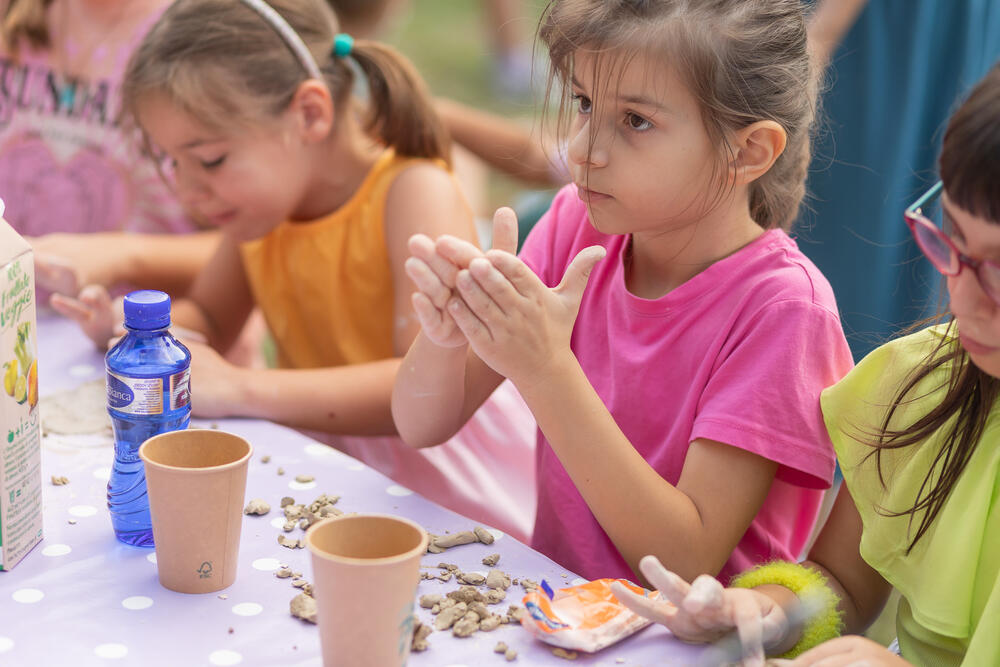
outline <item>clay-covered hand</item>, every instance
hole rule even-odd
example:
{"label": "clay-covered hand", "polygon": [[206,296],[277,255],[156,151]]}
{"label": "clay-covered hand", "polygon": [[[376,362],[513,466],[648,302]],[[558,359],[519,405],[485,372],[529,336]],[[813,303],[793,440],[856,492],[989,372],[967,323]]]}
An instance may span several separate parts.
{"label": "clay-covered hand", "polygon": [[[413,295],[412,302],[425,335],[433,342],[443,347],[456,347],[467,344],[467,340],[446,309],[446,304],[455,294],[455,279],[458,272],[467,266],[472,259],[484,256],[481,250],[470,242],[448,235],[443,236],[436,242],[421,233],[410,238],[409,247],[412,256],[405,262],[405,270],[418,289]],[[494,217],[493,236],[493,247],[514,253],[517,245],[517,221],[510,209],[500,209]]]}
{"label": "clay-covered hand", "polygon": [[239,392],[246,382],[241,376],[245,370],[226,361],[216,350],[193,337],[185,337],[182,332],[172,328],[172,332],[191,353],[192,357],[191,364],[192,411],[193,416],[201,418],[221,418],[231,416],[239,416],[239,407],[241,403]]}
{"label": "clay-covered hand", "polygon": [[912,664],[891,652],[884,646],[861,636],[851,635],[829,640],[804,653],[791,662],[792,667],[809,667],[815,665],[826,667],[846,667],[850,665],[870,667],[908,667]]}
{"label": "clay-covered hand", "polygon": [[69,296],[77,295],[84,286],[92,284],[109,287],[116,282],[116,265],[123,262],[120,239],[115,242],[115,252],[108,252],[111,241],[103,234],[76,234],[55,233],[29,239],[35,254],[36,278],[38,285],[49,291]]}
{"label": "clay-covered hand", "polygon": [[[516,384],[544,377],[549,368],[554,368],[570,354],[570,338],[583,294],[592,268],[606,254],[604,247],[592,246],[582,250],[569,265],[560,284],[554,288],[548,288],[516,254],[492,248],[484,257],[473,258],[455,277],[457,296],[448,300],[448,310],[478,356],[496,372],[510,379]],[[513,212],[506,209],[503,216],[513,218]]]}
{"label": "clay-covered hand", "polygon": [[123,315],[121,299],[112,300],[106,288],[99,285],[88,285],[81,290],[75,298],[60,294],[53,294],[50,299],[50,305],[60,314],[77,322],[81,328],[100,350],[108,349],[110,339],[125,332],[122,325]]}
{"label": "clay-covered hand", "polygon": [[[612,584],[612,590],[620,602],[639,615],[666,626],[677,638],[690,643],[719,643],[719,648],[723,649],[725,661],[742,661],[744,665],[764,665],[765,648],[775,645],[785,637],[788,631],[788,620],[782,608],[770,597],[752,589],[724,588],[713,576],[701,575],[691,584],[664,568],[655,556],[648,555],[641,560],[639,566],[642,573],[660,593],[660,599],[655,600],[636,595],[619,584]],[[736,637],[731,637],[735,629]]]}

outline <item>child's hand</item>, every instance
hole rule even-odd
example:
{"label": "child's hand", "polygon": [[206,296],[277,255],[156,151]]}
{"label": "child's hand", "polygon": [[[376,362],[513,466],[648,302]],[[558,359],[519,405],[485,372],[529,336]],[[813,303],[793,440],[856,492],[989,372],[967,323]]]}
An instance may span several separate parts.
{"label": "child's hand", "polygon": [[54,293],[50,299],[50,304],[58,313],[77,322],[86,334],[100,350],[107,349],[109,340],[114,336],[120,335],[124,332],[120,318],[116,317],[116,313],[122,312],[120,298],[116,307],[106,289],[99,285],[88,285],[81,290],[76,298]]}
{"label": "child's hand", "polygon": [[[740,643],[732,647],[732,655],[726,655],[720,662],[744,661],[746,665],[764,665],[764,647],[774,645],[782,640],[788,631],[787,617],[781,607],[770,597],[751,589],[725,588],[714,578],[707,575],[700,576],[690,585],[678,576],[664,568],[655,556],[645,556],[638,566],[649,582],[661,592],[661,600],[653,600],[635,594],[619,584],[612,584],[612,590],[619,601],[637,614],[667,627],[677,638],[690,643],[713,643],[723,639],[735,629]],[[719,647],[725,649],[725,642],[720,642]]]}
{"label": "child's hand", "polygon": [[241,401],[239,393],[244,381],[240,376],[243,369],[227,362],[216,350],[193,337],[183,336],[180,331],[172,329],[173,334],[181,334],[180,341],[192,353],[191,372],[192,415],[201,418],[221,418],[238,414]]}
{"label": "child's hand", "polygon": [[113,268],[107,249],[109,241],[101,234],[50,234],[29,239],[35,254],[36,277],[38,284],[48,291],[65,295],[76,295],[86,285],[95,284],[107,287],[114,281]]}
{"label": "child's hand", "polygon": [[793,667],[808,667],[814,665],[822,665],[826,667],[847,667],[851,665],[864,665],[868,667],[909,667],[910,663],[878,643],[860,636],[844,636],[825,642],[802,654],[789,664]]}
{"label": "child's hand", "polygon": [[[467,340],[446,309],[446,304],[455,294],[455,278],[459,270],[467,268],[472,259],[485,256],[474,244],[451,236],[442,236],[436,243],[422,233],[410,238],[409,247],[412,257],[404,264],[407,274],[420,290],[413,295],[413,305],[425,334],[434,342],[443,347],[455,347],[467,344]],[[493,231],[493,248],[513,253],[517,250],[517,221],[511,209],[501,208],[495,213]]]}
{"label": "child's hand", "polygon": [[[516,256],[504,250],[491,249],[485,256],[471,259],[467,269],[460,270],[455,278],[459,298],[453,297],[447,303],[448,311],[475,351],[490,367],[516,384],[544,370],[561,354],[569,352],[570,337],[591,269],[606,254],[604,247],[594,246],[581,250],[567,269],[562,282],[551,290]],[[447,250],[439,239],[438,246],[439,254],[447,254]],[[504,215],[514,217],[509,210]]]}

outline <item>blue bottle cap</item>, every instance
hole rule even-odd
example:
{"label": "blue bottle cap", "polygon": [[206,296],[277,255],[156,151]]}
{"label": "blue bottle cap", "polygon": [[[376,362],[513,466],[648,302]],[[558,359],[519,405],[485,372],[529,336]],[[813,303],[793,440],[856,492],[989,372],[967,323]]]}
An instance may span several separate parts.
{"label": "blue bottle cap", "polygon": [[152,290],[139,290],[128,294],[124,299],[124,308],[125,326],[132,329],[145,330],[151,330],[167,328],[170,324],[170,296],[164,292]]}

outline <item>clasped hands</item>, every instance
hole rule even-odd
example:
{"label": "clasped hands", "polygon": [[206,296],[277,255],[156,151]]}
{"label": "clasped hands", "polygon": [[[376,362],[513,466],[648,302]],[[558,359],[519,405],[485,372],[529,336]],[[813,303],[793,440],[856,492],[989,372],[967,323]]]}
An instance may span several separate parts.
{"label": "clasped hands", "polygon": [[411,300],[426,337],[441,347],[458,347],[468,344],[488,366],[516,383],[542,371],[568,353],[571,334],[591,269],[606,254],[602,246],[585,247],[572,261],[559,285],[553,288],[547,287],[524,262],[516,256],[517,220],[511,208],[500,208],[494,216],[493,249],[484,253],[472,243],[447,235],[434,240],[422,234],[413,235],[409,242],[410,257],[405,264],[406,273],[418,288]]}

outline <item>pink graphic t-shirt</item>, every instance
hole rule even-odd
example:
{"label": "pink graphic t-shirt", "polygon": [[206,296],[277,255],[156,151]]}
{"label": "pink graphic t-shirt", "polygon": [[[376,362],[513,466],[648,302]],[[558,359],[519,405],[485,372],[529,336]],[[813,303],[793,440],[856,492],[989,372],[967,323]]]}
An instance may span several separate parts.
{"label": "pink graphic t-shirt", "polygon": [[[171,233],[193,231],[195,227],[160,176],[151,160],[141,155],[137,136],[122,128],[120,86],[128,57],[169,2],[147,2],[144,15],[129,14],[130,26],[124,37],[101,39],[99,35],[85,43],[66,38],[64,57],[89,74],[82,78],[68,77],[51,51],[30,48],[25,39],[15,55],[6,49],[0,51],[0,197],[6,205],[5,218],[23,235],[35,236],[55,232],[126,231],[144,233]],[[63,3],[55,2],[49,11],[52,16]]]}
{"label": "pink graphic t-shirt", "polygon": [[[777,475],[764,504],[718,576],[723,581],[754,564],[774,559],[797,559],[811,532],[824,488],[831,484],[835,457],[822,418],[819,401],[820,391],[838,381],[853,365],[829,283],[782,230],[770,230],[737,252],[721,260],[659,299],[649,300],[633,296],[624,285],[623,260],[631,237],[604,235],[593,228],[573,185],[563,188],[527,240],[520,256],[548,286],[557,286],[573,257],[586,246],[603,245],[608,255],[591,272],[570,344],[586,375],[627,438],[648,463],[670,484],[678,483],[690,443],[702,437],[743,449],[779,463]],[[540,430],[537,451],[538,505],[532,545],[557,562],[587,578],[635,576],[593,514]]]}

